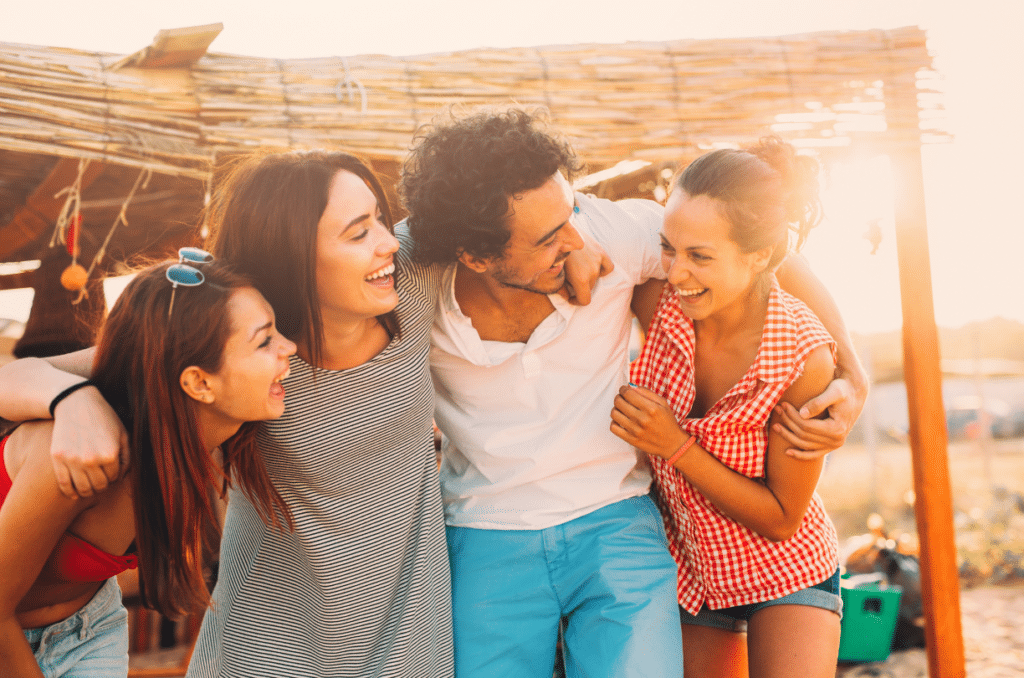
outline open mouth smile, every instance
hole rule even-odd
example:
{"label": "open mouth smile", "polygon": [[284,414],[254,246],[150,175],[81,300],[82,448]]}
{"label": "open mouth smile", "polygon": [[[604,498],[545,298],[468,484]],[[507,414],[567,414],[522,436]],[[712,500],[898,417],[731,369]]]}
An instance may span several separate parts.
{"label": "open mouth smile", "polygon": [[391,284],[392,281],[391,277],[395,270],[395,265],[391,263],[377,270],[364,278],[365,281],[372,284],[381,285],[386,285]]}

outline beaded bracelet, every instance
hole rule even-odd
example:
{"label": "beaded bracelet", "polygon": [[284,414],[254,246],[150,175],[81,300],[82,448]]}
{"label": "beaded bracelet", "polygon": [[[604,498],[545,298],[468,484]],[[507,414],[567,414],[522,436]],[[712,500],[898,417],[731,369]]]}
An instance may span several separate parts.
{"label": "beaded bracelet", "polygon": [[49,406],[49,411],[52,419],[55,415],[55,408],[61,401],[79,389],[91,386],[95,386],[94,382],[90,380],[86,380],[74,384],[68,387],[56,395],[50,403]]}
{"label": "beaded bracelet", "polygon": [[691,435],[673,454],[673,455],[665,460],[667,464],[674,467],[676,461],[683,456],[683,455],[696,441],[696,436]]}

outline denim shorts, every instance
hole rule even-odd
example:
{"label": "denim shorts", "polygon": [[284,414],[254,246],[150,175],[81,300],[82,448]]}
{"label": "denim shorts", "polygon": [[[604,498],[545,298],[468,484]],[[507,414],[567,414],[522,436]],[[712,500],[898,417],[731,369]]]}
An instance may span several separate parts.
{"label": "denim shorts", "polygon": [[825,609],[835,613],[842,619],[843,602],[840,593],[840,572],[838,568],[835,573],[823,582],[813,586],[776,599],[750,604],[710,611],[706,604],[694,616],[680,606],[681,620],[683,624],[703,626],[744,633],[748,621],[757,612],[767,607],[778,605],[800,605]]}
{"label": "denim shorts", "polygon": [[61,621],[41,628],[23,630],[43,674],[48,678],[59,676],[63,678],[106,678],[128,676],[128,638],[127,611],[122,604],[120,589],[115,578],[110,578],[81,610]]}

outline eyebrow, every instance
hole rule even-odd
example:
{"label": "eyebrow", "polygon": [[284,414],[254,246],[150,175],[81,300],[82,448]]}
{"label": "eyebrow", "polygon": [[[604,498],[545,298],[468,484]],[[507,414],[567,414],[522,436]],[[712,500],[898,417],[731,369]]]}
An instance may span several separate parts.
{"label": "eyebrow", "polygon": [[370,214],[366,213],[355,218],[343,227],[342,234],[351,229],[358,224],[367,220],[370,219]]}
{"label": "eyebrow", "polygon": [[250,339],[251,340],[255,339],[258,334],[263,331],[268,330],[272,327],[273,323],[272,321],[268,321],[268,322],[261,326],[255,329]]}
{"label": "eyebrow", "polygon": [[[569,218],[544,235],[534,243],[536,245],[540,245],[552,237],[567,224],[570,222],[572,216],[572,212]],[[575,209],[578,204],[574,199],[573,208],[573,213],[575,213]]]}
{"label": "eyebrow", "polygon": [[344,226],[341,233],[344,233],[358,224],[371,218],[381,211],[379,202],[375,202],[374,206],[374,210],[371,211],[358,216],[353,219]]}

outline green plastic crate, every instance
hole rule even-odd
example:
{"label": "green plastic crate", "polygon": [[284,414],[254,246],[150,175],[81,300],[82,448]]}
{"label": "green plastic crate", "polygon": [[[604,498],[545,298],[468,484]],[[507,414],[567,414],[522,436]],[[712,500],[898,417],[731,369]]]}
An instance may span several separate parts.
{"label": "green plastic crate", "polygon": [[889,655],[897,620],[902,589],[898,586],[880,586],[876,583],[855,588],[841,587],[841,595],[844,604],[838,660],[849,662],[861,662],[884,661]]}

